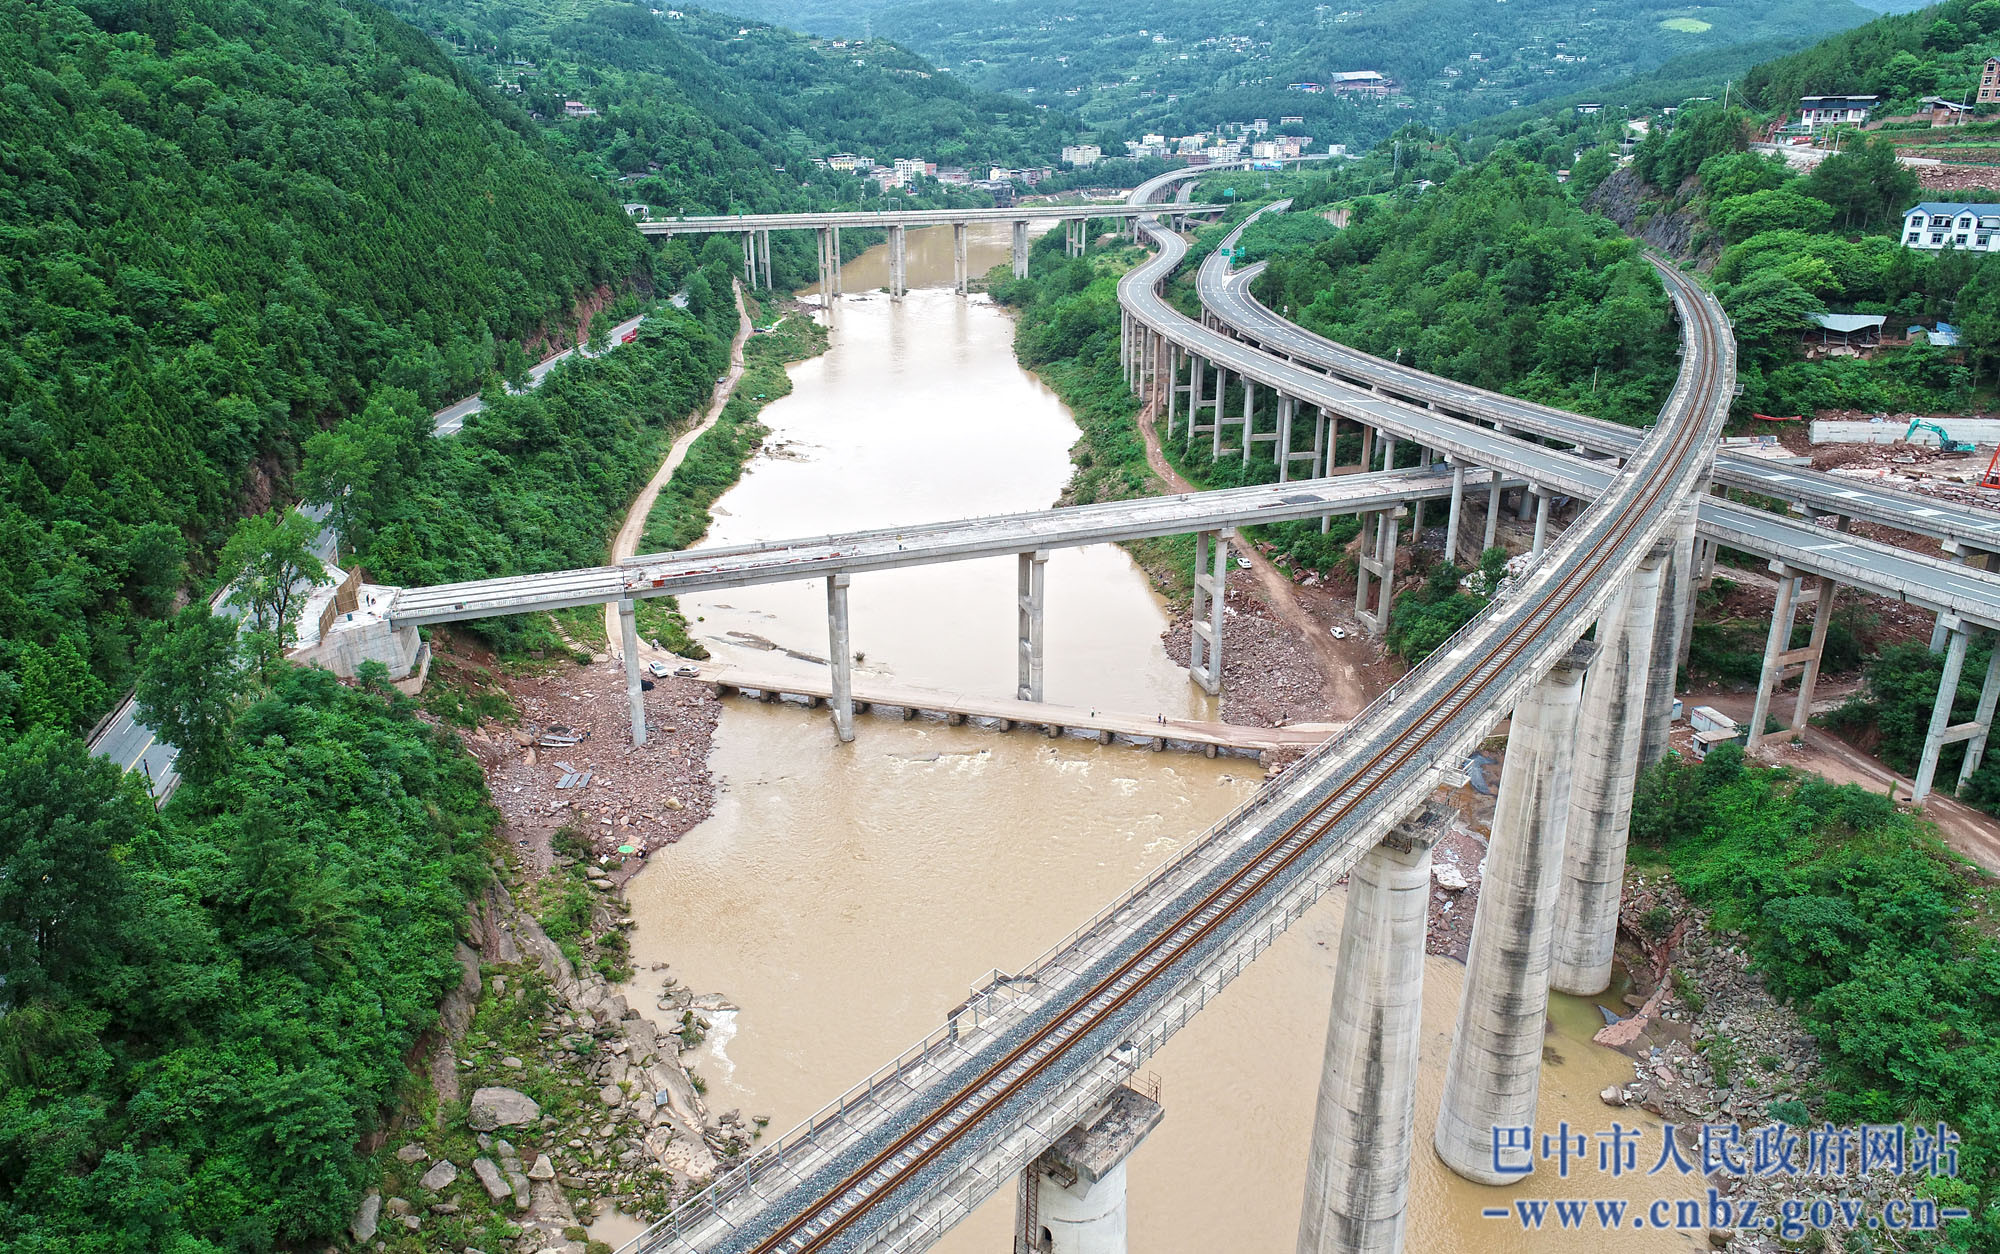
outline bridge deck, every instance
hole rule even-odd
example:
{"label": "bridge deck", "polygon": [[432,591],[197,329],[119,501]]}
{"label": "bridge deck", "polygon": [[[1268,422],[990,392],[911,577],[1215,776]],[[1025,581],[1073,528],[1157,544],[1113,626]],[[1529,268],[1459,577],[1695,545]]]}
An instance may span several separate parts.
{"label": "bridge deck", "polygon": [[[637,225],[642,234],[662,236],[766,230],[815,229],[825,227],[863,228],[940,226],[960,223],[1065,220],[1126,219],[1159,212],[1158,207],[1138,207],[1121,204],[1025,204],[1002,208],[928,209],[700,216],[646,220]],[[1227,205],[1191,204],[1174,207],[1177,213],[1195,214],[1223,212]]]}

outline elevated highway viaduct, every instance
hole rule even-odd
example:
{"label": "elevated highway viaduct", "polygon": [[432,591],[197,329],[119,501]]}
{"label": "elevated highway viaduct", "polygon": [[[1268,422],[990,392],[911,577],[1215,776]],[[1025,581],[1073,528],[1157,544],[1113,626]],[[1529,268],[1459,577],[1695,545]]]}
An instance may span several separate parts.
{"label": "elevated highway viaduct", "polygon": [[[1017,279],[1027,274],[1030,222],[1053,221],[1064,223],[1068,255],[1082,255],[1089,221],[1111,219],[1135,224],[1140,217],[1159,212],[1156,207],[1128,204],[1089,205],[1038,203],[1002,208],[927,209],[872,211],[795,212],[660,218],[639,222],[640,233],[656,237],[710,234],[740,234],[743,240],[744,278],[748,286],[771,287],[770,235],[772,231],[809,230],[817,234],[819,287],[823,303],[828,309],[840,294],[841,230],[846,229],[881,229],[888,234],[891,299],[900,300],[907,293],[906,234],[910,228],[949,226],[954,229],[955,291],[964,295],[969,285],[967,230],[974,223],[1007,223],[1011,228],[1013,274]],[[1184,205],[1175,212],[1190,214],[1220,211],[1221,205]]]}
{"label": "elevated highway viaduct", "polygon": [[[1540,546],[1552,494],[1595,496],[1602,467],[1638,447],[1644,433],[1444,380],[1324,340],[1280,318],[1247,293],[1251,273],[1231,276],[1220,248],[1202,264],[1198,286],[1207,325],[1185,318],[1145,291],[1127,300],[1126,345],[1129,376],[1165,410],[1169,438],[1184,428],[1190,441],[1207,434],[1213,455],[1270,456],[1281,482],[1303,461],[1314,475],[1330,472],[1341,421],[1360,426],[1363,468],[1394,464],[1397,439],[1415,442],[1425,465],[1442,453],[1457,477],[1470,467],[1494,466],[1531,483],[1519,502],[1524,517],[1534,508]],[[1710,481],[1718,492],[1734,484],[1790,503],[1802,517],[1786,518],[1705,496],[1665,576],[1668,621],[1657,634],[1651,703],[1670,707],[1673,669],[1684,653],[1697,574],[1710,566],[1717,543],[1768,558],[1780,585],[1752,727],[1752,747],[1765,737],[1766,717],[1780,700],[1791,708],[1788,728],[1802,725],[1812,701],[1835,588],[1844,585],[1924,606],[1939,616],[1932,647],[1945,649],[1946,665],[1912,799],[1929,795],[1943,745],[1968,740],[1960,782],[1979,765],[2000,683],[1992,668],[1974,718],[1953,725],[1950,712],[1971,631],[1996,629],[1992,602],[2000,581],[1967,563],[2000,550],[2000,515],[1966,509],[1920,495],[1724,454]],[[1376,631],[1385,624],[1398,535],[1394,521],[1376,518],[1365,534],[1357,612]],[[1936,537],[1953,560],[1935,560],[1845,534],[1853,517]],[[1454,492],[1447,515],[1448,556],[1457,560],[1463,492]],[[1796,615],[1811,604],[1813,625],[1805,646],[1791,647]],[[1650,762],[1665,748],[1656,718],[1641,757]],[[1485,538],[1491,544],[1500,501],[1489,493]],[[1293,428],[1307,406],[1316,410],[1309,440]],[[1237,380],[1240,409],[1225,401],[1231,375]],[[1168,177],[1139,192],[1150,195],[1180,175]],[[1547,447],[1544,438],[1572,445],[1569,451]],[[1169,236],[1168,251],[1186,246]]]}

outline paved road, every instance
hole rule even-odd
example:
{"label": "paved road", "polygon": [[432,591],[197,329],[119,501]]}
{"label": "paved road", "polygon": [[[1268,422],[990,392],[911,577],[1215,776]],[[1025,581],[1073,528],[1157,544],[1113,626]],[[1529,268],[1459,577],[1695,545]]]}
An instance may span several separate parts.
{"label": "paved road", "polygon": [[809,579],[833,572],[858,572],[1016,554],[1036,550],[1214,530],[1224,527],[1389,508],[1412,499],[1449,497],[1450,476],[1433,470],[1410,469],[1318,480],[1130,500],[860,532],[637,556],[622,564],[400,590],[388,613],[395,626],[423,625],[647,597]]}
{"label": "paved road", "polygon": [[[164,800],[179,783],[174,766],[178,752],[137,719],[132,698],[128,696],[88,739],[92,753],[113,760],[125,771],[143,771],[155,797]],[[477,395],[434,414],[433,436],[448,436],[461,431],[465,417],[484,408],[483,402]],[[326,507],[300,505],[298,511],[322,525],[312,551],[330,565],[337,557],[337,538],[325,524],[328,514]],[[530,388],[539,386],[546,374],[579,350],[570,348],[530,368]],[[642,323],[643,315],[621,323],[609,334],[609,352]],[[227,601],[227,588],[210,601],[215,613],[237,618],[238,609]]]}
{"label": "paved road", "polygon": [[[1228,260],[1217,253],[1205,260],[1197,281],[1202,304],[1236,334],[1296,362],[1326,370],[1337,377],[1450,415],[1499,423],[1514,430],[1563,441],[1584,449],[1625,457],[1637,448],[1645,433],[1630,427],[1537,404],[1441,378],[1351,348],[1312,333],[1281,317],[1250,295],[1249,286],[1266,265],[1261,262],[1231,274]],[[1719,483],[1797,503],[1819,511],[1839,514],[2000,553],[2000,510],[1971,509],[1914,492],[1722,451],[1717,456],[1714,478]]]}

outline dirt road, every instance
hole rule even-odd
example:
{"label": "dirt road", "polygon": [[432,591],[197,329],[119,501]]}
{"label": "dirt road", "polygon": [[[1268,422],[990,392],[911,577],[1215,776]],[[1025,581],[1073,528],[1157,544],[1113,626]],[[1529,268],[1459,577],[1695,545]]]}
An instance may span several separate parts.
{"label": "dirt road", "polygon": [[[645,524],[658,495],[684,460],[693,442],[715,425],[731,397],[744,371],[744,349],[752,330],[752,323],[745,307],[741,285],[736,283],[735,298],[739,314],[739,328],[731,350],[729,371],[715,389],[710,407],[702,422],[682,434],[674,443],[654,476],[635,498],[611,546],[610,560],[615,563],[635,555]],[[623,648],[616,602],[604,605],[604,622],[610,657],[623,660]]]}
{"label": "dirt road", "polygon": [[[1356,667],[1374,663],[1374,645],[1363,643],[1370,655],[1358,663],[1346,656],[1341,646],[1299,601],[1291,580],[1270,561],[1246,545],[1234,551],[1249,562],[1263,592],[1263,598],[1277,616],[1305,642],[1320,672],[1328,717],[1334,720],[1350,720],[1366,707],[1369,699],[1356,674]],[[1154,422],[1154,405],[1149,402],[1135,418],[1144,442],[1148,466],[1174,493],[1203,491],[1182,476],[1166,460]]]}

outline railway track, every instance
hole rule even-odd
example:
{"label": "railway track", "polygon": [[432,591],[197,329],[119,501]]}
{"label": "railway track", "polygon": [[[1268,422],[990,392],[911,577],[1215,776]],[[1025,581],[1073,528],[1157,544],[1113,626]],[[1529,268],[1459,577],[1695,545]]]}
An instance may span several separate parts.
{"label": "railway track", "polygon": [[[1256,849],[1237,852],[1213,884],[1198,884],[1168,919],[1148,920],[1139,942],[1059,1004],[1036,1012],[1024,1035],[891,1134],[862,1161],[829,1179],[801,1180],[797,1192],[811,1195],[769,1230],[736,1229],[707,1248],[752,1254],[825,1254],[856,1247],[895,1216],[870,1224],[882,1202],[919,1184],[921,1176],[969,1138],[994,1131],[996,1115],[1076,1056],[1103,1028],[1188,971],[1203,950],[1307,866],[1318,863],[1337,827],[1367,810],[1377,791],[1430,771],[1470,721],[1492,711],[1509,687],[1574,643],[1586,625],[1580,613],[1664,520],[1697,477],[1690,469],[1708,450],[1718,395],[1727,391],[1729,358],[1716,311],[1685,275],[1661,266],[1683,315],[1688,362],[1655,434],[1598,505],[1546,556],[1541,569],[1559,572],[1474,620],[1397,689],[1420,707],[1412,713],[1391,699],[1287,773],[1287,779],[1328,777],[1299,814],[1275,816],[1269,825],[1242,838],[1257,841]],[[1163,242],[1162,266],[1177,261],[1179,240],[1149,226]],[[670,1248],[640,1239],[639,1250]],[[1385,737],[1375,724],[1393,719]]]}

